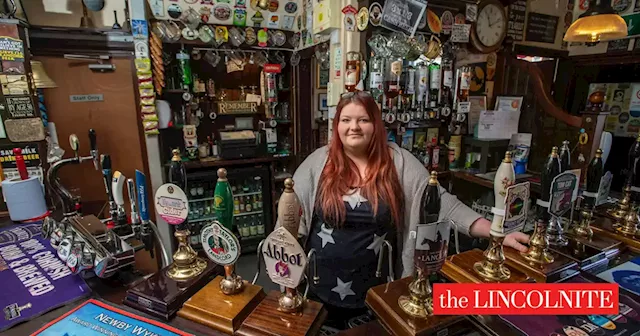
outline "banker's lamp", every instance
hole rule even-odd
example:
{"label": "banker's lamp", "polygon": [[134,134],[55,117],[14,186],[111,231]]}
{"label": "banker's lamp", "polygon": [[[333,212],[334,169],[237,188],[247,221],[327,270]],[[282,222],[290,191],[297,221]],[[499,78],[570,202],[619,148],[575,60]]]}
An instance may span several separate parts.
{"label": "banker's lamp", "polygon": [[611,0],[590,0],[588,10],[584,13],[574,22],[571,25],[566,32],[563,40],[567,42],[583,42],[592,43],[620,39],[628,36],[627,25],[623,18],[615,12],[611,6]]}

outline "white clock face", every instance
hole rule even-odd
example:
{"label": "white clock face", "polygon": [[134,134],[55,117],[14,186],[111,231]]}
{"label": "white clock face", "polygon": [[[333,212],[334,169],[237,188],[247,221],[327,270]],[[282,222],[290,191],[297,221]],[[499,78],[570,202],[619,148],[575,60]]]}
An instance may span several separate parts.
{"label": "white clock face", "polygon": [[478,38],[483,45],[489,47],[495,46],[496,44],[500,43],[503,33],[506,28],[506,25],[504,11],[496,5],[490,4],[482,9],[477,18],[476,26],[476,30]]}

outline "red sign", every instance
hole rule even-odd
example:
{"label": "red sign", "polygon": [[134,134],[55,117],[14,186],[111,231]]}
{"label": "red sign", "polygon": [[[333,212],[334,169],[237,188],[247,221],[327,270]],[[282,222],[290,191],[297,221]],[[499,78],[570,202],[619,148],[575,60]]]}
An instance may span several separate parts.
{"label": "red sign", "polygon": [[619,313],[619,284],[601,283],[484,283],[479,284],[462,283],[458,284],[433,284],[433,301],[434,315],[615,315]]}
{"label": "red sign", "polygon": [[263,68],[265,73],[281,73],[281,65],[279,64],[265,64]]}

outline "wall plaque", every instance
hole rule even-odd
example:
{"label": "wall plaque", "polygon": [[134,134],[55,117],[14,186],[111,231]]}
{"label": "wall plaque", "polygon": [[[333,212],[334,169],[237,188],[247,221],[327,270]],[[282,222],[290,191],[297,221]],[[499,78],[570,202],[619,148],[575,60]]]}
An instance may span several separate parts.
{"label": "wall plaque", "polygon": [[239,114],[251,114],[258,113],[257,107],[257,103],[253,102],[237,101],[228,101],[226,102],[218,102],[218,114],[224,115]]}
{"label": "wall plaque", "polygon": [[557,29],[559,17],[543,14],[530,12],[532,13],[528,13],[528,20],[526,28],[526,41],[546,43],[555,43]]}
{"label": "wall plaque", "polygon": [[6,97],[6,104],[10,119],[11,118],[20,118],[35,117],[35,111],[34,107],[33,102],[30,96],[19,96],[17,97]]}

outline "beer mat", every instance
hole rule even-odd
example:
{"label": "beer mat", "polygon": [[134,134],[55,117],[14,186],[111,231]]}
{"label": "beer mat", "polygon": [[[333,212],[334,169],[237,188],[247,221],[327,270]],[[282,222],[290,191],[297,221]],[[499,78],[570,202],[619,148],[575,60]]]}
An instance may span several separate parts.
{"label": "beer mat", "polygon": [[7,135],[12,142],[34,142],[41,141],[45,139],[44,127],[41,118],[35,117],[36,118],[9,119],[4,122]]}
{"label": "beer mat", "polygon": [[57,257],[57,252],[51,245],[49,241],[41,236],[41,222],[22,225],[11,225],[0,229],[0,283],[2,287],[0,298],[0,307],[3,311],[0,316],[0,332],[19,323],[30,320],[59,307],[86,297],[91,293],[90,289],[79,275],[72,274],[67,266]]}
{"label": "beer mat", "polygon": [[[615,315],[509,315],[511,316],[500,315],[499,317],[512,328],[518,331],[523,335],[532,336],[557,336],[570,335],[599,336],[625,336],[640,335],[640,303],[630,295],[626,295],[623,291],[620,291],[619,298],[619,314]],[[581,276],[576,276],[565,282],[568,283],[590,283],[592,282]]]}
{"label": "beer mat", "polygon": [[90,299],[58,318],[47,324],[31,335],[54,336],[65,335],[72,336],[83,335],[81,336],[126,335],[140,335],[145,336],[152,335],[157,336],[192,335],[162,323],[122,310],[100,301],[94,299]]}
{"label": "beer mat", "polygon": [[607,270],[596,275],[600,278],[608,282],[617,284],[633,293],[640,295],[640,257],[635,257],[635,258]]}

